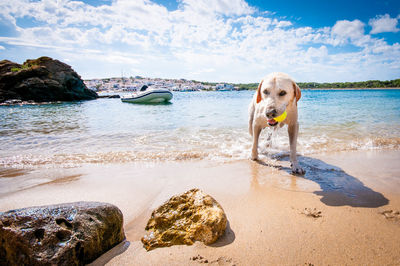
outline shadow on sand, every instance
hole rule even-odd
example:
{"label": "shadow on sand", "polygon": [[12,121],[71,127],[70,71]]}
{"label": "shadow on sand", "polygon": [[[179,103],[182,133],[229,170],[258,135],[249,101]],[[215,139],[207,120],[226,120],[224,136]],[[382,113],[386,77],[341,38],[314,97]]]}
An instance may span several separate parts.
{"label": "shadow on sand", "polygon": [[234,242],[235,238],[235,234],[233,230],[231,229],[230,225],[229,220],[228,220],[225,232],[215,243],[209,245],[209,246],[214,247],[220,247],[228,245]]}
{"label": "shadow on sand", "polygon": [[130,244],[130,242],[126,240],[125,240],[120,243],[102,255],[94,261],[92,263],[86,264],[89,266],[100,266],[105,265],[109,262],[115,257],[123,253],[129,248]]}
{"label": "shadow on sand", "polygon": [[[364,185],[360,180],[355,177],[348,174],[342,169],[336,166],[332,165],[311,157],[302,156],[298,156],[299,164],[306,170],[306,174],[303,176],[296,176],[296,178],[303,178],[317,183],[320,187],[322,191],[315,191],[314,194],[321,196],[321,202],[329,206],[346,206],[372,208],[380,207],[388,204],[389,200],[381,194]],[[283,155],[276,156],[273,158],[282,161],[289,161],[288,153]],[[278,168],[292,175],[291,168],[287,167],[280,167]],[[263,162],[259,162],[259,164],[271,166]]]}

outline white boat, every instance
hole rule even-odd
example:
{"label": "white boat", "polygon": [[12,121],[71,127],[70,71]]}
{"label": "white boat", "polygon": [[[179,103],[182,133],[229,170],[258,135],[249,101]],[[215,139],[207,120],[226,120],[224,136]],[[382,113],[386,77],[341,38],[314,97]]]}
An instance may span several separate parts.
{"label": "white boat", "polygon": [[152,103],[150,104],[168,102],[172,99],[173,95],[169,90],[165,89],[153,89],[146,87],[148,86],[143,86],[140,90],[139,92],[127,95],[121,96],[121,101],[125,102],[134,103]]}

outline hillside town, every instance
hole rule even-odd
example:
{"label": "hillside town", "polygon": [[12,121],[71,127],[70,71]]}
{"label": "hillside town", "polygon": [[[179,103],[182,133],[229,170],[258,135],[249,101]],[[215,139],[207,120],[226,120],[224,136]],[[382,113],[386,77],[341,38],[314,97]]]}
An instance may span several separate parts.
{"label": "hillside town", "polygon": [[151,78],[137,76],[128,78],[124,77],[115,78],[97,79],[85,80],[84,82],[87,87],[92,90],[98,92],[132,92],[139,91],[144,85],[155,88],[160,88],[167,89],[171,91],[179,91],[183,92],[196,91],[226,91],[239,90],[239,88],[227,83],[215,83],[217,84],[209,83],[204,83],[183,79],[173,79]]}
{"label": "hillside town", "polygon": [[[99,93],[130,92],[134,92],[140,90],[145,85],[157,89],[161,88],[173,91],[189,92],[192,91],[224,91],[247,90],[253,90],[257,89],[258,83],[237,84],[201,82],[192,80],[180,79],[173,79],[151,78],[138,76],[134,77],[119,77],[100,79],[96,79],[84,80],[85,85],[90,89]],[[306,82],[297,82],[298,86],[303,89],[345,89],[360,88],[364,89],[369,88],[400,88],[400,79],[384,81],[374,80],[355,82],[338,82],[328,83]]]}

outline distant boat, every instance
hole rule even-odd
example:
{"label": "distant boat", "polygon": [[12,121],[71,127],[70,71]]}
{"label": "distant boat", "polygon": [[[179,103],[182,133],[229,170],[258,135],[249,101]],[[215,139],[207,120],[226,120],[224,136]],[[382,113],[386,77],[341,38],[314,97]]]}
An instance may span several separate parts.
{"label": "distant boat", "polygon": [[123,102],[136,103],[141,103],[143,104],[148,103],[152,104],[159,103],[164,103],[168,102],[173,98],[173,94],[167,89],[154,89],[147,87],[149,86],[143,85],[139,92],[127,95],[121,96],[121,101]]}

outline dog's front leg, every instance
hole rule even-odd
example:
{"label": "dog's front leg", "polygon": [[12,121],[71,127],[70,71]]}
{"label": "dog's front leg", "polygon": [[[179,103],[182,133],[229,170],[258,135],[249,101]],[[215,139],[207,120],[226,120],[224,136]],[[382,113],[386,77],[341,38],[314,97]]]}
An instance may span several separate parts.
{"label": "dog's front leg", "polygon": [[253,160],[257,160],[258,158],[258,143],[261,130],[262,129],[258,126],[255,126],[253,123],[253,141],[252,148],[251,159]]}
{"label": "dog's front leg", "polygon": [[298,122],[294,124],[289,124],[288,126],[288,130],[290,146],[290,157],[292,172],[295,174],[303,175],[305,174],[305,170],[301,168],[297,160],[297,139],[299,126]]}

